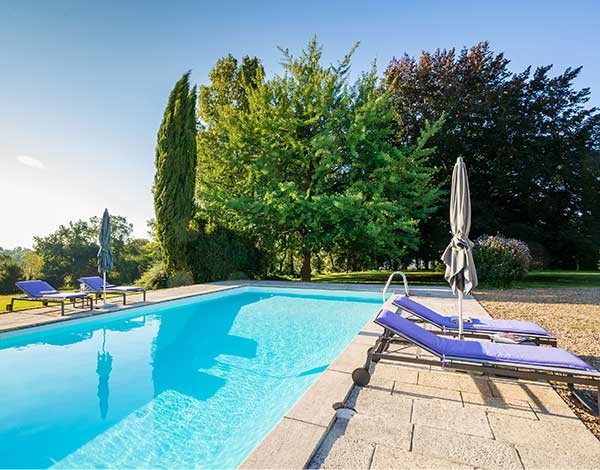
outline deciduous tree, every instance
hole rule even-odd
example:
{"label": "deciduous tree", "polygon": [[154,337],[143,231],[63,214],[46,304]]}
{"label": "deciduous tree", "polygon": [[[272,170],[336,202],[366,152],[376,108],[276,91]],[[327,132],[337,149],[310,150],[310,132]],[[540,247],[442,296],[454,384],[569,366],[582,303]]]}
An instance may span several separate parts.
{"label": "deciduous tree", "polygon": [[[283,50],[283,73],[265,81],[261,66],[248,67],[252,73],[246,74],[230,57],[219,62],[211,77],[214,89],[200,88],[199,114],[204,122],[199,139],[199,199],[203,210],[211,219],[226,219],[231,226],[243,231],[261,233],[264,239],[299,252],[302,260],[301,275],[303,281],[311,280],[311,257],[318,251],[339,248],[367,250],[371,253],[398,256],[407,248],[418,246],[418,222],[431,211],[439,192],[431,183],[432,172],[426,165],[431,150],[426,149],[427,142],[439,125],[424,124],[424,131],[413,145],[400,148],[392,144],[394,114],[390,105],[390,96],[377,90],[375,67],[351,86],[348,79],[353,49],[336,65],[322,65],[321,48],[314,38],[298,58]],[[218,113],[211,113],[213,96],[225,96]],[[241,75],[242,100],[230,92]],[[214,77],[229,76],[224,85]]]}

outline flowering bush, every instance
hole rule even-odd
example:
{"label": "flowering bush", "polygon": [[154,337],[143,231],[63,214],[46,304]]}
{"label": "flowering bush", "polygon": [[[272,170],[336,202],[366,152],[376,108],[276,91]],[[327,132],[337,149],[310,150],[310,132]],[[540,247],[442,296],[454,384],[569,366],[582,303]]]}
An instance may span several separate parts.
{"label": "flowering bush", "polygon": [[532,258],[527,244],[521,240],[506,238],[500,235],[492,236],[484,235],[476,240],[473,252],[479,280],[496,287],[504,288],[509,287],[513,281],[523,279],[527,274]]}

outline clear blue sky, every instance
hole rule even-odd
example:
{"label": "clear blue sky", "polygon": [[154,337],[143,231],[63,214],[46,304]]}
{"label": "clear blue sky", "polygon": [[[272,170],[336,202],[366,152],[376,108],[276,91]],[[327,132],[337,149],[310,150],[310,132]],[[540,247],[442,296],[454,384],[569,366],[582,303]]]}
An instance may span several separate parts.
{"label": "clear blue sky", "polygon": [[532,65],[554,64],[557,72],[569,66],[584,66],[577,86],[592,88],[592,103],[600,106],[600,2],[590,1],[353,1],[243,2],[227,1],[99,2],[79,1],[1,1],[0,5],[0,215],[0,247],[31,246],[33,235],[45,235],[70,220],[100,216],[104,207],[133,221],[136,235],[146,235],[146,220],[153,216],[151,189],[153,179],[155,136],[170,89],[183,72],[192,68],[194,82],[204,83],[215,60],[228,53],[262,57],[268,73],[279,72],[279,45],[297,53],[315,33],[322,43],[327,62],[340,58],[356,40],[362,41],[353,63],[354,73],[366,69],[375,57],[380,71],[392,57],[407,53],[415,56],[422,50],[468,46],[487,39],[495,51],[504,51],[515,72]]}

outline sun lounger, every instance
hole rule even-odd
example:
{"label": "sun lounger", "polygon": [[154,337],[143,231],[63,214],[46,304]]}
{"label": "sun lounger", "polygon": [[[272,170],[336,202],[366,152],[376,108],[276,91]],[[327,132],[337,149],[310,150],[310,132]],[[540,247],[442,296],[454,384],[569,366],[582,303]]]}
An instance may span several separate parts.
{"label": "sun lounger", "polygon": [[[366,386],[370,380],[369,368],[371,361],[377,362],[381,359],[445,367],[455,370],[531,380],[548,380],[567,383],[571,386],[575,384],[591,385],[599,391],[598,401],[600,402],[600,373],[591,366],[570,352],[557,348],[542,348],[531,345],[514,345],[475,341],[460,340],[437,335],[398,314],[384,308],[377,315],[375,322],[384,328],[384,332],[378,339],[374,347],[369,350],[365,365],[355,370],[352,375],[355,385]],[[397,341],[390,333],[429,352],[433,357],[428,358],[387,352],[389,345]],[[591,410],[593,405],[586,404]]]}
{"label": "sun lounger", "polygon": [[[144,288],[136,286],[118,286],[107,283],[106,286],[106,292],[112,294],[120,294],[123,298],[123,304],[126,305],[126,298],[128,293],[143,293],[143,301],[146,301],[146,291]],[[94,276],[90,277],[85,277],[79,278],[79,282],[83,283],[89,291],[95,294],[97,299],[104,291],[104,282],[102,278],[98,276]]]}
{"label": "sun lounger", "polygon": [[[493,335],[500,333],[509,333],[524,336],[535,343],[556,346],[556,337],[536,323],[510,320],[470,318],[468,322],[463,322],[463,334],[467,336],[478,338],[489,338]],[[458,322],[456,318],[442,315],[417,302],[411,298],[405,295],[399,295],[392,299],[392,304],[407,313],[415,317],[440,329],[443,334],[458,334],[459,328]]]}
{"label": "sun lounger", "polygon": [[93,299],[85,292],[60,292],[44,281],[38,280],[32,280],[28,281],[20,281],[15,284],[26,296],[13,297],[10,303],[6,307],[7,311],[13,311],[15,300],[24,301],[31,301],[40,302],[45,306],[54,303],[61,304],[61,316],[63,316],[65,303],[68,302],[75,306],[77,301],[81,301],[82,309],[85,305],[86,301],[89,301],[89,305],[91,310]]}

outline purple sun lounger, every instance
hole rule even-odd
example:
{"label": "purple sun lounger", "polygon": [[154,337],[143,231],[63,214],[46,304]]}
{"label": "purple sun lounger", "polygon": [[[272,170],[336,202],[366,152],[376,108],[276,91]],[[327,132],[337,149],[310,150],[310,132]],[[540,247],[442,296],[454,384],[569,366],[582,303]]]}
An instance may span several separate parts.
{"label": "purple sun lounger", "polygon": [[[574,393],[573,384],[593,385],[599,392],[598,404],[600,408],[600,372],[570,352],[559,348],[542,348],[532,345],[519,345],[461,340],[437,335],[398,314],[383,308],[373,321],[384,328],[384,332],[378,339],[374,347],[370,348],[365,365],[355,370],[352,375],[355,385],[364,386],[370,382],[369,368],[372,361],[377,362],[381,359],[446,367],[456,370],[534,380],[549,380],[568,383]],[[423,358],[387,352],[389,345],[399,341],[391,336],[390,332],[432,354],[435,358]],[[595,406],[585,402],[582,397],[576,395],[590,410]]]}
{"label": "purple sun lounger", "polygon": [[[470,318],[470,322],[463,322],[463,334],[469,336],[479,338],[488,338],[492,335],[500,333],[511,333],[527,337],[536,344],[547,344],[552,346],[556,346],[556,337],[536,323],[511,320]],[[392,300],[392,304],[396,307],[415,317],[440,329],[443,334],[458,334],[459,328],[458,322],[451,317],[442,315],[417,302],[405,295],[398,295]]]}
{"label": "purple sun lounger", "polygon": [[[118,286],[107,283],[106,286],[106,293],[119,294],[123,296],[123,304],[126,305],[126,298],[128,293],[142,293],[144,303],[146,300],[146,291],[144,288],[136,286]],[[104,291],[104,282],[102,278],[98,276],[94,276],[90,277],[85,277],[79,278],[79,282],[83,283],[91,292],[95,294],[97,299]]]}
{"label": "purple sun lounger", "polygon": [[61,305],[61,316],[64,316],[64,306],[67,301],[76,306],[76,301],[80,300],[83,309],[85,302],[89,300],[90,310],[92,307],[92,299],[86,292],[71,292],[67,293],[58,291],[46,282],[41,280],[31,280],[29,281],[19,281],[14,284],[26,295],[19,297],[13,297],[10,303],[6,307],[7,311],[13,311],[15,300],[24,301],[33,301],[40,302],[45,306],[51,303],[57,303]]}

